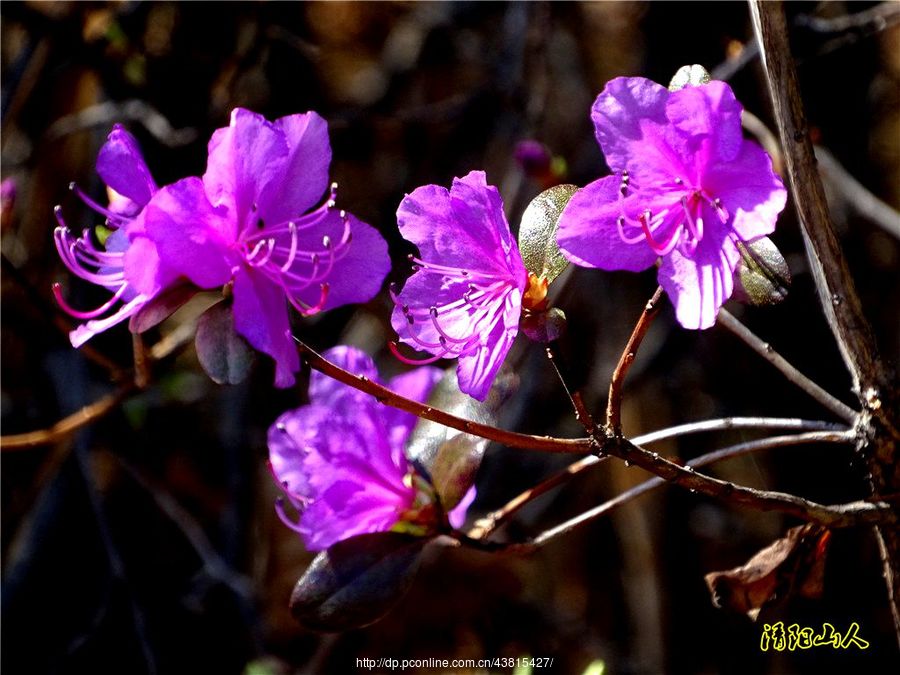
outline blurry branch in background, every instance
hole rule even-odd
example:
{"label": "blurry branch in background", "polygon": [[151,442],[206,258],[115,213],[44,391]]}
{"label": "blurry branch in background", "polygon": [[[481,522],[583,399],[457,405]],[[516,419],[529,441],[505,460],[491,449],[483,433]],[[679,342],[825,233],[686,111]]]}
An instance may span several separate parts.
{"label": "blurry branch in background", "polygon": [[[760,449],[827,440],[833,440],[831,434],[839,434],[842,441],[850,430],[831,423],[790,418],[740,417],[728,417],[678,425],[634,437],[630,441],[638,445],[645,445],[686,435],[711,431],[733,429],[792,429],[806,431],[829,432],[826,436],[818,437],[801,434],[764,439],[750,442],[749,449],[745,449],[746,443],[705,455],[689,462],[694,466],[701,466],[718,458],[726,458]],[[501,508],[490,513],[478,521],[468,535],[473,538],[485,538],[524,505],[553,488],[564,483],[587,468],[603,462],[608,456],[591,455],[578,460],[539,484],[518,495]],[[794,439],[797,443],[784,443],[783,439]],[[656,478],[654,485],[664,483],[662,479]],[[735,454],[734,448],[741,448]]]}
{"label": "blurry branch in background", "polygon": [[121,102],[109,101],[89,106],[78,111],[59,118],[46,130],[45,137],[47,141],[54,141],[75,132],[98,127],[105,128],[113,124],[129,121],[139,123],[159,142],[169,147],[179,147],[193,142],[198,136],[196,129],[189,127],[181,129],[175,129],[165,116],[144,101],[134,99]]}
{"label": "blurry branch in background", "polygon": [[[865,317],[840,245],[832,227],[823,187],[818,172],[790,47],[783,3],[750,0],[750,11],[769,88],[789,181],[810,267],[824,313],[851,376],[854,390],[864,410],[858,416],[858,448],[866,459],[873,497],[897,493],[900,489],[900,469],[896,448],[900,435],[898,428],[895,383],[880,358],[872,330]],[[879,546],[896,635],[900,644],[900,528],[877,527],[875,533]]]}
{"label": "blurry branch in background", "polygon": [[836,196],[848,205],[859,215],[877,225],[895,238],[900,239],[900,214],[889,205],[881,200],[858,181],[840,164],[831,152],[820,146],[815,146],[815,155],[818,162],[820,173]]}
{"label": "blurry branch in background", "polygon": [[717,322],[735,335],[776,368],[791,382],[797,386],[826,408],[849,424],[853,424],[857,417],[858,413],[848,406],[834,397],[802,373],[777,352],[771,345],[757,336],[736,318],[723,308],[719,311]]}
{"label": "blurry branch in background", "polygon": [[83,427],[101,418],[116,408],[131,394],[148,386],[150,382],[149,368],[151,364],[165,359],[188,345],[193,340],[199,315],[188,318],[167,336],[163,338],[148,350],[136,347],[135,352],[139,362],[135,369],[116,391],[66,417],[47,429],[0,437],[0,451],[28,449],[57,442],[71,435]]}

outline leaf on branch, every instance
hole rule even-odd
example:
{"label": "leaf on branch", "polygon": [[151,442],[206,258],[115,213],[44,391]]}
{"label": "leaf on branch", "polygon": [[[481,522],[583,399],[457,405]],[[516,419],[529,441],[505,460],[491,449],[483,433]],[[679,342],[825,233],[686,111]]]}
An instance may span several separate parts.
{"label": "leaf on branch", "polygon": [[246,378],[255,360],[255,353],[244,338],[236,333],[233,316],[229,301],[222,301],[209,308],[199,319],[195,340],[196,351],[201,365],[212,380],[219,384],[238,384]]}
{"label": "leaf on branch", "polygon": [[578,188],[574,185],[565,184],[552,187],[536,196],[524,211],[519,228],[519,246],[524,264],[527,270],[550,283],[564,271],[569,261],[561,254],[557,242],[556,234],[561,213]]}
{"label": "leaf on branch", "polygon": [[292,614],[305,628],[322,632],[337,632],[365,626],[376,621],[389,611],[410,587],[419,563],[422,551],[430,539],[391,532],[381,532],[362,535],[338,542],[319,554],[296,584],[291,596],[290,607]]}
{"label": "leaf on branch", "polygon": [[737,243],[741,258],[735,271],[735,285],[733,298],[744,303],[758,306],[778,304],[786,298],[791,281],[790,270],[784,258],[773,242],[766,236],[749,243]]}
{"label": "leaf on branch", "polygon": [[709,72],[702,66],[697,64],[681,66],[671,80],[668,87],[669,91],[677,91],[689,86],[697,86],[709,83],[711,79]]}
{"label": "leaf on branch", "polygon": [[714,606],[748,614],[751,619],[755,620],[761,608],[777,600],[793,594],[812,599],[822,597],[825,563],[830,534],[828,530],[816,525],[808,524],[791,528],[783,538],[779,539],[753,556],[746,564],[727,571],[713,572],[705,575],[705,580],[711,593]]}
{"label": "leaf on branch", "polygon": [[198,292],[197,288],[188,284],[180,284],[165,291],[148,303],[129,320],[129,330],[133,333],[142,333],[155,326],[167,318],[184,304]]}
{"label": "leaf on branch", "polygon": [[[411,434],[407,448],[407,457],[426,471],[434,487],[443,509],[448,512],[458,504],[472,485],[489,441],[421,418]],[[497,411],[517,386],[518,378],[512,371],[504,367],[500,371],[483,403],[459,391],[455,369],[449,369],[432,391],[427,402],[429,406],[472,421],[493,426],[497,421]]]}

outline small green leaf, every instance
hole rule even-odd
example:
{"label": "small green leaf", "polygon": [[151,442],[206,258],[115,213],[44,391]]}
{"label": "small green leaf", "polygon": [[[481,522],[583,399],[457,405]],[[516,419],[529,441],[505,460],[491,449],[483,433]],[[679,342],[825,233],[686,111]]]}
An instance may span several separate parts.
{"label": "small green leaf", "polygon": [[374,622],[387,613],[409,588],[416,572],[423,548],[429,540],[424,538],[390,532],[382,532],[361,535],[339,542],[317,555],[295,586],[290,601],[292,615],[307,629],[324,632],[338,632],[360,627]]}
{"label": "small green leaf", "polygon": [[738,243],[741,258],[735,271],[735,289],[732,297],[740,302],[757,306],[778,304],[786,298],[791,281],[790,270],[784,258],[770,238],[762,237],[748,244]]}
{"label": "small green leaf", "polygon": [[236,333],[230,303],[223,300],[209,308],[199,319],[195,341],[196,351],[201,365],[213,381],[219,384],[238,384],[246,378],[255,360],[255,353],[243,337]]}
{"label": "small green leaf", "polygon": [[676,73],[671,80],[668,87],[670,91],[677,91],[689,86],[697,86],[705,84],[711,81],[711,77],[707,70],[702,66],[697,64],[682,66]]}
{"label": "small green leaf", "polygon": [[604,660],[596,660],[590,663],[582,675],[604,675],[606,671],[605,664]]}
{"label": "small green leaf", "polygon": [[520,321],[520,328],[530,340],[543,344],[553,342],[561,337],[566,327],[566,317],[564,312],[557,308],[551,308],[544,312],[534,312],[524,313]]}
{"label": "small green leaf", "polygon": [[567,203],[578,188],[574,185],[566,184],[555,186],[541,193],[531,201],[522,216],[519,232],[519,246],[526,269],[539,277],[544,277],[549,284],[567,267],[568,261],[560,252],[556,238],[559,218]]}
{"label": "small green leaf", "polygon": [[[409,459],[418,463],[428,472],[440,502],[445,511],[453,510],[473,484],[485,450],[489,441],[421,418],[413,431],[407,446],[407,455]],[[481,402],[459,391],[455,369],[450,369],[434,388],[428,400],[428,405],[466,419],[485,424],[496,424],[498,408],[508,397],[517,384],[517,376],[510,370],[505,368],[500,371],[485,401]]]}

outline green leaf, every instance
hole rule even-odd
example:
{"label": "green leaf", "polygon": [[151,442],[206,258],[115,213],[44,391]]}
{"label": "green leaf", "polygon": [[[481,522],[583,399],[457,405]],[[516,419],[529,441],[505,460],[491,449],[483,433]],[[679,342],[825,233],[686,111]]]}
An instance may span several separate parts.
{"label": "green leaf", "polygon": [[784,258],[770,238],[762,237],[748,244],[738,243],[741,258],[735,271],[735,289],[732,297],[740,302],[757,306],[778,304],[786,298],[791,281],[790,270]]}
{"label": "green leaf", "polygon": [[677,91],[689,86],[697,86],[705,84],[711,81],[711,77],[707,70],[702,66],[697,64],[682,66],[676,73],[671,80],[668,87],[670,91]]}
{"label": "green leaf", "polygon": [[[443,508],[447,512],[455,507],[473,484],[485,450],[490,441],[421,418],[413,431],[407,446],[407,456],[427,471]],[[432,391],[428,401],[428,405],[466,419],[485,424],[496,425],[498,409],[516,387],[519,379],[510,369],[502,368],[483,403],[459,391],[455,369],[449,369]]]}
{"label": "green leaf", "polygon": [[222,301],[209,308],[199,319],[195,341],[196,351],[201,365],[212,380],[219,384],[238,384],[248,376],[255,359],[255,353],[243,337],[236,333],[230,303]]}
{"label": "green leaf", "polygon": [[416,572],[423,549],[429,539],[390,532],[381,532],[361,535],[339,542],[318,554],[296,585],[291,596],[290,607],[292,614],[305,628],[323,632],[338,632],[360,627],[374,622],[387,613],[409,588]]}
{"label": "green leaf", "polygon": [[602,675],[606,672],[605,663],[603,660],[596,660],[590,663],[582,675]]}
{"label": "green leaf", "polygon": [[567,203],[578,188],[574,185],[566,184],[555,186],[541,193],[531,201],[522,216],[519,232],[519,247],[526,269],[539,277],[544,277],[549,284],[567,267],[568,261],[560,252],[556,238],[559,218]]}

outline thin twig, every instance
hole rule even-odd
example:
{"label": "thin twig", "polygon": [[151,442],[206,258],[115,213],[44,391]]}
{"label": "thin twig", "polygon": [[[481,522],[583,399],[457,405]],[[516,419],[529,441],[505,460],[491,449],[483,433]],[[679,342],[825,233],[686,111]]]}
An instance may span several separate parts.
{"label": "thin twig", "polygon": [[[716,462],[767,449],[822,442],[835,443],[853,443],[854,437],[850,432],[815,432],[767,438],[734,445],[696,457],[686,464],[693,468],[700,467]],[[582,514],[540,534],[530,542],[535,547],[542,546],[557,537],[569,533],[574,529],[607,514],[616,508],[665,483],[664,478],[654,477],[635,486],[612,499]],[[871,505],[867,502],[852,502],[852,503],[831,507],[849,513],[860,510],[868,511]]]}
{"label": "thin twig", "polygon": [[559,379],[573,407],[576,418],[582,425],[588,435],[592,435],[594,431],[595,427],[594,421],[583,400],[579,390],[571,391],[567,382],[569,378],[564,375],[566,368],[558,352],[557,343],[551,343],[546,345],[545,352]]}
{"label": "thin twig", "polygon": [[887,1],[862,11],[850,13],[835,17],[819,17],[807,14],[799,15],[794,19],[795,24],[809,29],[816,32],[827,33],[833,33],[857,30],[867,33],[877,32],[900,21],[900,6],[895,2]]}
{"label": "thin twig", "polygon": [[622,392],[623,383],[629,369],[634,360],[636,353],[654,318],[658,312],[663,291],[662,287],[658,287],[646,305],[628,340],[617,364],[610,383],[606,416],[606,428],[608,433],[616,437],[620,437],[622,433],[621,426],[621,414]]}
{"label": "thin twig", "polygon": [[717,322],[738,337],[752,349],[775,367],[791,382],[797,386],[830,411],[849,424],[854,424],[859,414],[848,406],[834,397],[802,373],[782,356],[774,350],[772,346],[757,336],[735,317],[723,308],[719,311]]}
{"label": "thin twig", "polygon": [[[735,417],[701,421],[667,428],[634,437],[631,442],[638,445],[645,445],[688,434],[717,430],[745,428],[793,429],[846,435],[850,430],[831,423],[787,418],[747,418]],[[479,538],[487,537],[512,515],[526,504],[557,486],[566,482],[586,469],[607,460],[608,456],[591,455],[578,460],[539,484],[519,494],[502,507],[479,519],[468,533],[470,537]],[[801,434],[794,436],[784,436],[752,441],[729,447],[697,458],[687,463],[693,466],[700,466],[714,460],[708,458],[721,456],[725,458],[733,455],[783,445],[832,440],[831,436],[818,436],[806,434]],[[782,439],[797,439],[797,443],[782,443]],[[846,438],[842,435],[839,442],[846,442]],[[776,444],[770,446],[767,442]]]}
{"label": "thin twig", "polygon": [[900,240],[900,214],[889,205],[881,200],[850,174],[838,161],[831,152],[820,146],[815,146],[815,152],[816,158],[819,164],[820,172],[834,190],[860,215],[880,227],[886,232],[896,238]]}
{"label": "thin twig", "polygon": [[101,418],[115,408],[137,388],[133,381],[128,381],[116,391],[105,396],[97,401],[66,417],[49,428],[20,434],[8,435],[0,437],[0,451],[28,449],[53,443],[67,437],[83,427]]}
{"label": "thin twig", "polygon": [[313,368],[339,381],[374,397],[381,403],[408,412],[425,419],[515,448],[564,453],[588,453],[593,447],[591,439],[562,439],[543,436],[536,436],[512,432],[461,418],[432,407],[404,397],[364,376],[359,376],[341,368],[323,357],[298,339],[294,338],[303,359]]}

